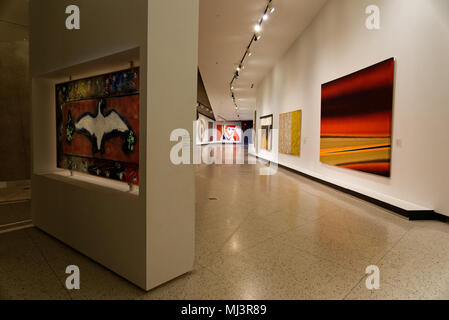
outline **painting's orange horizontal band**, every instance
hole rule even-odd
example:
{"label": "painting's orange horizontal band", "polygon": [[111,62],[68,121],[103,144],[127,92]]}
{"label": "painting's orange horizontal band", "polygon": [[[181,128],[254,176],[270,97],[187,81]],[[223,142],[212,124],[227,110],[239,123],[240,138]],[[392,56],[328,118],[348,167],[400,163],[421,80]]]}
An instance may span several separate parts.
{"label": "painting's orange horizontal band", "polygon": [[392,111],[382,111],[373,113],[350,116],[337,117],[333,118],[322,118],[321,123],[321,136],[371,136],[375,137],[380,136],[391,136],[392,122],[391,124],[392,115]]}
{"label": "painting's orange horizontal band", "polygon": [[[373,149],[361,150],[355,151],[341,152],[341,155],[346,155],[357,154],[370,152],[377,151],[387,151],[391,150],[391,147],[387,147],[389,148],[385,148]],[[321,156],[329,156],[329,154],[324,153],[320,153]],[[332,154],[335,155],[339,155],[337,154]]]}
{"label": "painting's orange horizontal band", "polygon": [[[356,149],[367,149],[369,150],[356,150],[359,151],[373,151],[373,149],[369,149],[370,148],[375,148],[384,146],[386,144],[375,144],[371,145],[367,145],[355,146],[339,148],[335,148],[321,149],[320,152],[321,155],[328,154],[337,153],[339,152],[347,154],[348,153],[344,151],[348,151]],[[376,150],[382,150],[389,149],[389,147],[385,147],[387,148],[380,148]]]}

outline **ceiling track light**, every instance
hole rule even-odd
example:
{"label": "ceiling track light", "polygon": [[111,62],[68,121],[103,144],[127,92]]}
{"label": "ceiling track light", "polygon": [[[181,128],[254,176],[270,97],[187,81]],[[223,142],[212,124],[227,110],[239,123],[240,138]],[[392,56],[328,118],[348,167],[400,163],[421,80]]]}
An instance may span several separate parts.
{"label": "ceiling track light", "polygon": [[235,80],[238,80],[240,73],[244,68],[245,58],[253,56],[250,50],[253,43],[261,39],[262,26],[263,22],[268,20],[270,14],[274,13],[275,9],[272,5],[273,0],[268,0],[268,3],[264,11],[262,16],[254,27],[254,33],[239,64],[230,83],[231,93],[232,98],[234,102],[236,110],[238,110],[238,107],[236,103],[236,98],[234,92],[234,88],[233,84]]}

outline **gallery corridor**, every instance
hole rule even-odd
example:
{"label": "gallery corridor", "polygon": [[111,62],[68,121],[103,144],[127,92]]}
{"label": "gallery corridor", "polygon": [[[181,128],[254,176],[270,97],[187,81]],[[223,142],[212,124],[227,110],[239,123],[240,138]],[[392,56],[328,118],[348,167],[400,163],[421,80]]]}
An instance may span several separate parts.
{"label": "gallery corridor", "polygon": [[[390,212],[322,185],[280,168],[273,176],[259,176],[259,169],[266,165],[259,160],[256,165],[199,165],[196,169],[196,260],[193,272],[146,293],[110,271],[35,228],[31,228],[0,234],[0,299],[449,299],[449,294],[449,225],[441,222],[411,222]],[[72,291],[65,290],[65,270],[68,265],[78,265],[81,273],[81,289]],[[370,292],[365,285],[365,270],[370,264],[380,268],[380,290]]]}

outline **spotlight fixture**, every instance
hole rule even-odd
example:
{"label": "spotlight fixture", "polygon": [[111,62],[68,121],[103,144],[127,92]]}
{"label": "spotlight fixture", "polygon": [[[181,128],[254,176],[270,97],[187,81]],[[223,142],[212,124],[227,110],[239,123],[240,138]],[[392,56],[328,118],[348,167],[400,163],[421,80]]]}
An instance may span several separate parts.
{"label": "spotlight fixture", "polygon": [[268,13],[265,13],[263,17],[263,21],[264,21],[268,20],[269,16]]}
{"label": "spotlight fixture", "polygon": [[254,30],[257,34],[258,33],[261,32],[262,28],[260,24],[259,23],[255,25]]}

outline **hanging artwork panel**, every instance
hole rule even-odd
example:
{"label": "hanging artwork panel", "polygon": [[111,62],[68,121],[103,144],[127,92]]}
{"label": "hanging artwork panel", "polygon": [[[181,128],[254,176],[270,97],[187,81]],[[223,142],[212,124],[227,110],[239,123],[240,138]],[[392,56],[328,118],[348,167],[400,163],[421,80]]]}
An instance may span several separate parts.
{"label": "hanging artwork panel", "polygon": [[272,139],[273,119],[273,115],[268,115],[270,116],[261,117],[260,119],[261,124],[260,135],[261,135],[260,142],[260,148],[269,151],[271,151],[272,147]]}
{"label": "hanging artwork panel", "polygon": [[240,142],[240,136],[239,131],[237,125],[224,125],[224,129],[223,140],[225,141]]}
{"label": "hanging artwork panel", "polygon": [[300,157],[301,137],[301,124],[302,110],[292,112],[288,113],[280,114],[279,119],[279,152],[282,154],[292,155]]}
{"label": "hanging artwork panel", "polygon": [[214,140],[214,122],[210,122],[208,123],[209,127],[208,125],[209,142],[213,142]]}
{"label": "hanging artwork panel", "polygon": [[197,123],[197,130],[198,140],[198,144],[204,144],[208,143],[208,131],[207,120],[203,117],[200,115],[198,120]]}
{"label": "hanging artwork panel", "polygon": [[140,137],[139,126],[139,68],[130,69],[68,82],[56,85],[57,147],[57,167],[134,184],[139,184],[139,141]]}
{"label": "hanging artwork panel", "polygon": [[322,85],[321,138],[321,147],[320,158],[323,163],[383,176],[390,177],[391,150],[392,140],[392,124],[395,60],[392,58],[385,61],[339,79]]}
{"label": "hanging artwork panel", "polygon": [[217,142],[219,142],[223,141],[223,125],[217,124],[216,128],[217,132],[217,134],[216,138]]}

